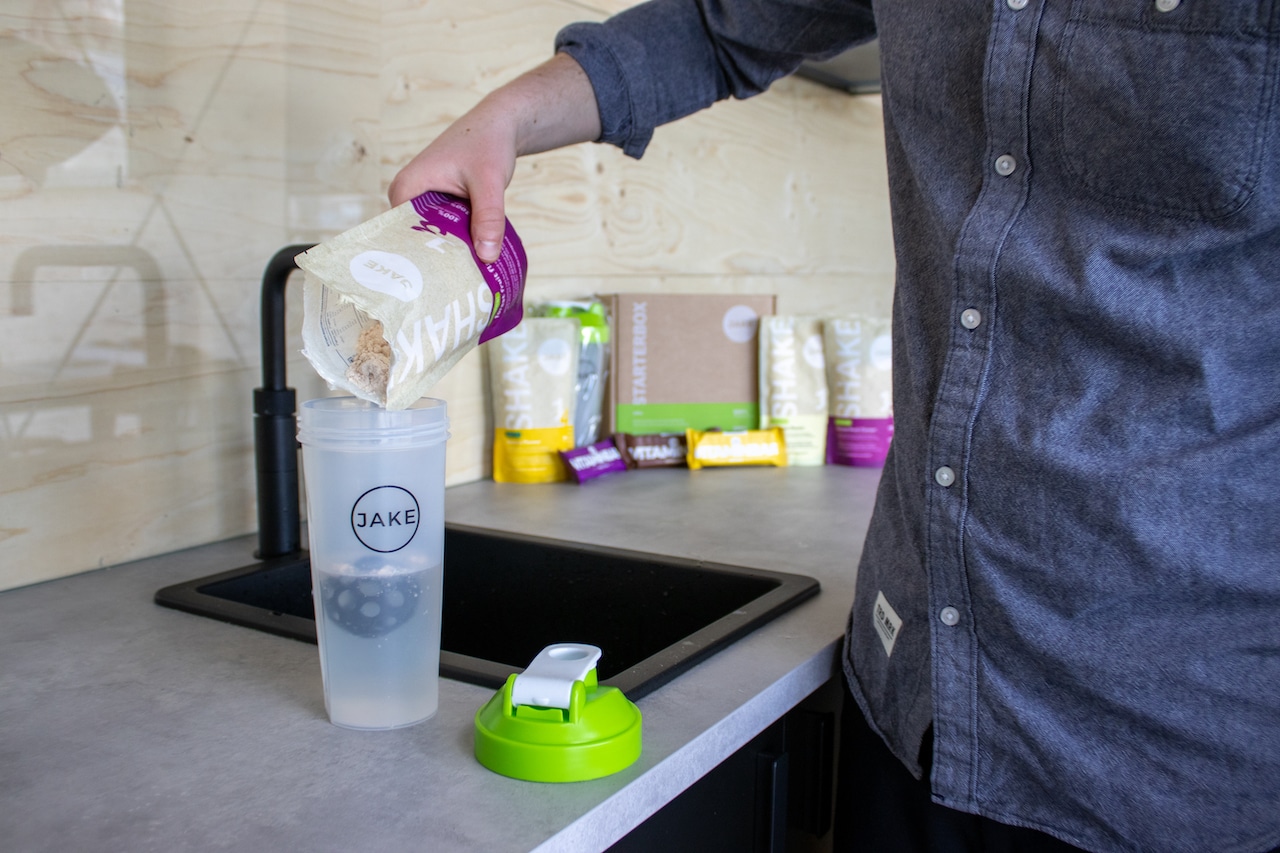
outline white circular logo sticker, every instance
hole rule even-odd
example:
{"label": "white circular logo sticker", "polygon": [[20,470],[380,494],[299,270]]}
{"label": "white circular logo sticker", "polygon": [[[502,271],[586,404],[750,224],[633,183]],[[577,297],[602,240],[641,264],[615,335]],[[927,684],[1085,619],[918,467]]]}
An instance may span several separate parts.
{"label": "white circular logo sticker", "polygon": [[423,288],[422,272],[408,259],[395,253],[373,250],[361,253],[350,261],[349,268],[354,279],[368,289],[391,296],[404,302],[410,302],[418,298]]}
{"label": "white circular logo sticker", "polygon": [[387,485],[373,488],[365,492],[354,504],[351,513],[351,526],[356,537],[367,549],[382,553],[390,553],[403,549],[414,537],[418,528],[420,517],[419,505],[413,494],[403,487]]}
{"label": "white circular logo sticker", "polygon": [[723,333],[734,343],[748,343],[756,336],[759,319],[757,313],[747,305],[736,305],[727,310],[722,320]]}
{"label": "white circular logo sticker", "polygon": [[891,339],[889,335],[881,335],[873,340],[870,349],[870,361],[875,368],[887,371],[891,369],[892,357]]}
{"label": "white circular logo sticker", "polygon": [[569,344],[562,339],[552,338],[544,341],[538,348],[537,355],[539,365],[545,373],[556,376],[563,376],[569,371],[572,352]]}

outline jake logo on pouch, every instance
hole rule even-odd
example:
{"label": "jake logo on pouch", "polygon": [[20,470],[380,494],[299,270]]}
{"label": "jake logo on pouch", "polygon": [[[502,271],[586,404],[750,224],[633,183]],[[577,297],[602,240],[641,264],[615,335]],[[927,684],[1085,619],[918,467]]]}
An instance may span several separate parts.
{"label": "jake logo on pouch", "polygon": [[351,514],[351,526],[356,537],[366,548],[382,553],[391,553],[404,548],[414,537],[418,529],[420,514],[419,504],[413,494],[402,487],[384,484],[367,491],[354,503]]}

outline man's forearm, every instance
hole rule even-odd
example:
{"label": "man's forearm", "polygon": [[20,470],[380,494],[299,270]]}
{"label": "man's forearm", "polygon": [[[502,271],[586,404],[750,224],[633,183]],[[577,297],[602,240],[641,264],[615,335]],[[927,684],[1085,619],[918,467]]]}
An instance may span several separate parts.
{"label": "man's forearm", "polygon": [[588,77],[576,61],[566,54],[560,53],[550,60],[491,93],[485,100],[494,102],[493,106],[514,111],[517,118],[516,150],[519,155],[533,154],[581,142],[594,141],[600,137],[601,127],[595,95]]}

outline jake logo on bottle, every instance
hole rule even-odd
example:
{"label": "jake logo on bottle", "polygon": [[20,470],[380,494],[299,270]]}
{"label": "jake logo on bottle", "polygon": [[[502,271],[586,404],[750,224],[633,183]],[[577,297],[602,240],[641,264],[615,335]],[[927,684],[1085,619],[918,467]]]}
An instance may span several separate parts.
{"label": "jake logo on bottle", "polygon": [[413,494],[403,487],[384,484],[367,491],[354,503],[351,514],[351,525],[356,538],[368,549],[382,553],[391,553],[404,548],[414,537],[418,529],[420,514],[419,504]]}

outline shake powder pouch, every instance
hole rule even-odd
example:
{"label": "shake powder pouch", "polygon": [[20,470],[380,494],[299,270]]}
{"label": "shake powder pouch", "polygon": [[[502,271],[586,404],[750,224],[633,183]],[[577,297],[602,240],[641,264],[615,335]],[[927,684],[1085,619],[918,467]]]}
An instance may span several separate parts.
{"label": "shake powder pouch", "polygon": [[507,483],[546,483],[566,480],[569,476],[559,452],[574,447],[574,413],[579,351],[579,322],[572,318],[526,317],[515,329],[484,347],[488,361],[494,421],[493,476],[495,481]]}
{"label": "shake powder pouch", "polygon": [[478,345],[511,330],[520,322],[528,259],[518,235],[508,222],[499,259],[490,265],[478,259],[470,239],[470,205],[463,199],[429,191],[308,250],[295,259],[304,273],[304,355],[329,385],[390,409],[404,409],[424,396],[459,360]]}
{"label": "shake powder pouch", "polygon": [[889,319],[852,315],[824,319],[824,332],[829,404],[827,455],[827,463],[864,467],[879,467],[884,464],[893,434],[891,329]]}
{"label": "shake powder pouch", "polygon": [[610,328],[606,307],[602,301],[552,301],[541,307],[540,316],[574,318],[580,323],[580,340],[574,421],[574,447],[579,449],[599,442],[604,408],[604,401],[608,378],[608,361],[610,345]]}
{"label": "shake powder pouch", "polygon": [[823,324],[821,318],[790,315],[769,315],[761,318],[759,333],[759,364],[760,428],[781,427],[785,433],[788,464],[794,466],[819,466],[825,464],[828,421],[828,393],[824,351]]}

